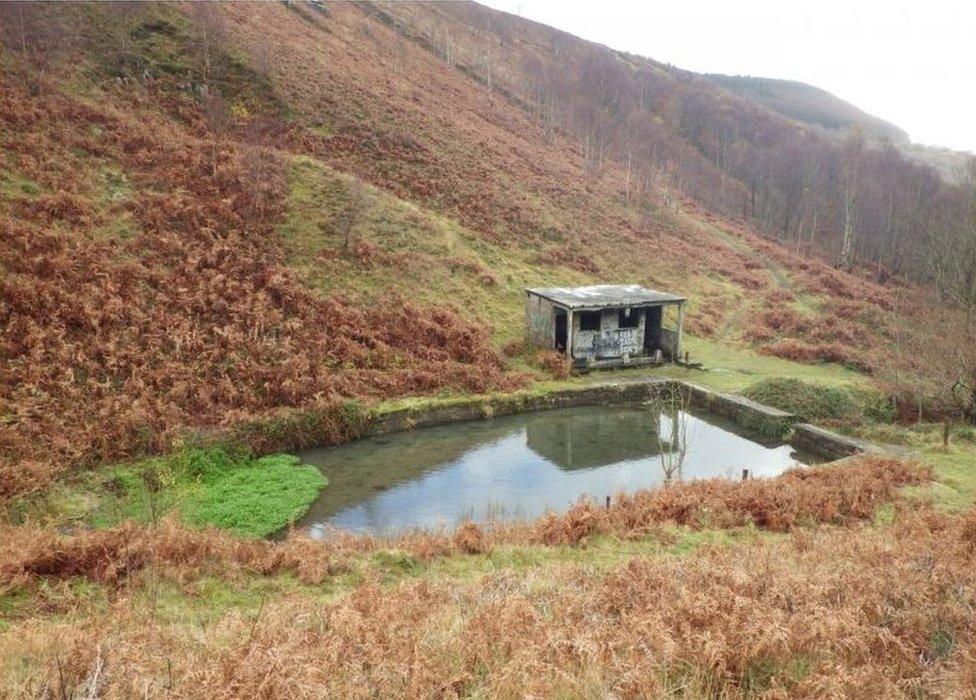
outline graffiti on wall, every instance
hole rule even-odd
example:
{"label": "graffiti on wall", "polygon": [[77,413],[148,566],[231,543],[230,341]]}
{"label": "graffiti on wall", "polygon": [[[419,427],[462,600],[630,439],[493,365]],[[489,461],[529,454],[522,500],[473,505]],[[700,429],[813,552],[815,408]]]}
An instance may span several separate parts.
{"label": "graffiti on wall", "polygon": [[584,357],[619,357],[626,354],[635,355],[639,354],[643,347],[643,329],[607,329],[597,332],[590,332],[580,333],[579,342],[575,343],[574,355]]}

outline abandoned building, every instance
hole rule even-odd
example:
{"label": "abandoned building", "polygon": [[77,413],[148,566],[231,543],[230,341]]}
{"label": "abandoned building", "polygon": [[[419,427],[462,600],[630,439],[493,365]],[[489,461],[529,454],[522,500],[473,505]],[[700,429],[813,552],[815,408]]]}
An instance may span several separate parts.
{"label": "abandoned building", "polygon": [[597,285],[576,287],[531,288],[526,290],[526,338],[530,345],[565,353],[574,366],[605,367],[628,365],[654,364],[666,361],[678,361],[681,357],[682,327],[684,298],[673,294],[647,289],[637,285]]}

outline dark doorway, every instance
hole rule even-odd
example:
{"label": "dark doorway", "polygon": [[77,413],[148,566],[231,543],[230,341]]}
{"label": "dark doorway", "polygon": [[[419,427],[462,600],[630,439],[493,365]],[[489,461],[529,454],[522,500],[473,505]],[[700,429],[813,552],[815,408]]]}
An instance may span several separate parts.
{"label": "dark doorway", "polygon": [[646,311],[644,337],[644,353],[649,356],[654,354],[661,346],[662,311],[663,307],[657,306],[655,307],[648,307]]}
{"label": "dark doorway", "polygon": [[567,314],[565,310],[559,309],[555,309],[555,350],[562,352],[566,352],[567,338]]}

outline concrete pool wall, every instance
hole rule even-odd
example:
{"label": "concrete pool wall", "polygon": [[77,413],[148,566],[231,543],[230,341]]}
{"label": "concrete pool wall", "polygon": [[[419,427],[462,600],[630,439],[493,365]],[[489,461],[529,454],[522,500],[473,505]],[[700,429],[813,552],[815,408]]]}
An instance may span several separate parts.
{"label": "concrete pool wall", "polygon": [[505,395],[427,402],[421,406],[388,409],[372,413],[361,437],[376,436],[413,429],[536,411],[580,406],[645,401],[659,397],[669,391],[679,390],[687,396],[690,405],[725,417],[746,430],[767,437],[788,437],[788,442],[795,447],[823,457],[830,461],[862,452],[877,451],[876,446],[802,422],[799,416],[736,395],[721,393],[685,381],[663,378],[648,378],[614,381],[592,385],[564,388],[545,393],[521,392]]}

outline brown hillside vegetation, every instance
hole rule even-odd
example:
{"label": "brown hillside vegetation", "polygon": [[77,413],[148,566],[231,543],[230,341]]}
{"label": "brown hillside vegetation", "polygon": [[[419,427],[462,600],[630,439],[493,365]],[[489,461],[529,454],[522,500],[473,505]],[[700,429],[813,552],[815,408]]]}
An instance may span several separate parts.
{"label": "brown hillside vegetation", "polygon": [[[972,603],[952,593],[974,586],[971,532],[960,518],[913,516],[889,530],[825,531],[748,545],[702,550],[693,558],[632,561],[597,576],[585,566],[566,566],[536,577],[501,571],[470,582],[409,581],[388,589],[371,579],[339,602],[324,605],[299,592],[268,600],[255,616],[231,612],[202,627],[158,618],[123,597],[82,620],[25,623],[30,635],[0,637],[0,656],[9,669],[16,663],[19,678],[6,680],[9,693],[86,692],[92,682],[109,697],[126,697],[135,689],[151,697],[466,696],[476,692],[491,696],[658,697],[669,693],[726,697],[968,697],[975,691]],[[90,612],[88,603],[73,603],[76,612]]]}
{"label": "brown hillside vegetation", "polygon": [[[847,466],[842,490],[834,466],[763,482],[707,486],[677,484],[613,506],[604,520],[629,528],[639,512],[639,536],[668,540],[672,535],[660,526],[682,521],[688,503],[727,525],[739,520],[736,509],[801,517],[808,526],[780,538],[755,538],[736,544],[703,547],[690,557],[638,557],[602,569],[578,564],[491,572],[471,578],[414,577],[384,583],[377,558],[363,564],[356,552],[414,553],[423,562],[459,555],[478,562],[515,537],[558,531],[583,548],[596,532],[579,539],[579,514],[546,520],[532,527],[486,534],[467,524],[452,536],[405,537],[388,543],[354,538],[322,543],[296,538],[277,545],[179,529],[170,522],[154,528],[124,528],[66,538],[20,528],[4,532],[1,580],[8,590],[45,589],[43,608],[21,605],[0,637],[0,665],[9,670],[2,681],[5,695],[91,693],[120,698],[135,688],[148,697],[468,696],[550,695],[644,697],[672,693],[729,697],[919,696],[964,697],[974,692],[974,518],[900,509],[894,523],[883,527],[860,524],[896,486],[923,476],[910,466],[874,459]],[[236,610],[201,615],[193,600],[218,579],[232,590],[258,578],[272,583],[282,571],[294,571],[303,582],[261,602],[249,615]],[[346,596],[322,601],[320,592],[351,566],[366,566]],[[185,596],[186,612],[173,610],[174,596]]]}
{"label": "brown hillside vegetation", "polygon": [[[777,304],[800,292],[829,314],[839,298],[850,313],[829,323],[761,316],[742,336],[774,354],[806,361],[831,361],[876,368],[890,340],[890,312],[908,313],[918,290],[882,286],[802,258],[664,189],[629,192],[627,174],[610,160],[592,173],[569,135],[543,128],[522,103],[485,86],[363,5],[338,4],[326,15],[306,6],[234,4],[199,11],[176,5],[28,5],[16,22],[6,22],[0,122],[5,135],[2,192],[0,350],[6,371],[0,381],[3,492],[20,491],[65,467],[164,449],[180,431],[235,423],[279,408],[453,390],[478,391],[516,386],[524,379],[507,371],[493,341],[517,333],[520,288],[534,283],[624,279],[685,292],[694,298],[689,327],[701,336],[714,336],[761,297]],[[294,216],[296,182],[293,165],[298,157],[375,184],[370,200],[401,212],[391,231],[421,225],[416,239],[435,252],[422,254],[357,221],[349,200],[344,220],[300,220],[316,239],[316,256],[287,262],[282,220]],[[442,228],[467,246],[466,258],[438,246],[434,233]],[[472,298],[469,309],[432,284],[443,278]],[[432,310],[409,300],[415,294],[438,306]],[[506,328],[490,327],[488,318],[505,320]]]}
{"label": "brown hillside vegetation", "polygon": [[[855,257],[876,267],[879,280],[898,273],[936,285],[944,294],[967,294],[967,275],[973,274],[973,264],[965,263],[949,274],[933,273],[933,266],[944,267],[938,248],[947,244],[958,254],[968,256],[972,246],[958,238],[958,222],[967,216],[972,183],[961,187],[965,168],[946,179],[909,150],[902,132],[809,85],[790,90],[780,81],[763,81],[764,89],[739,91],[718,86],[711,78],[583,40],[550,27],[473,3],[377,2],[368,6],[376,15],[483,85],[485,92],[502,94],[522,103],[546,132],[561,130],[576,139],[587,174],[599,177],[613,160],[626,170],[626,193],[664,187],[691,195],[711,210],[733,216],[746,215],[761,230],[800,249],[827,252],[850,270]],[[845,221],[856,219],[854,239],[845,247]],[[873,139],[880,131],[893,138]],[[770,85],[780,99],[770,99]],[[958,153],[961,163],[972,159]]]}
{"label": "brown hillside vegetation", "polygon": [[[38,202],[12,199],[18,221],[6,222],[0,245],[5,271],[0,325],[4,328],[2,351],[6,362],[2,388],[10,408],[0,442],[6,459],[30,458],[42,442],[46,453],[65,463],[110,458],[165,447],[174,427],[229,421],[273,407],[333,400],[337,397],[423,393],[447,386],[479,391],[516,383],[503,377],[500,358],[488,344],[488,333],[443,310],[429,315],[394,297],[369,314],[338,299],[317,299],[292,278],[269,239],[271,225],[281,205],[280,159],[270,150],[244,151],[238,143],[227,142],[210,163],[202,139],[191,130],[85,105],[66,98],[31,99],[10,83],[0,106],[0,116],[17,136],[10,145],[19,156],[20,174],[53,190]],[[74,180],[64,161],[75,148],[94,161],[77,164],[91,168],[110,163],[124,171],[136,192],[123,206],[103,217],[84,198],[86,183]],[[105,216],[129,214],[140,233],[127,240],[99,240],[97,228]],[[84,125],[102,130],[96,143],[80,132]]]}

